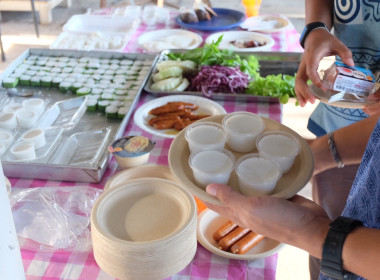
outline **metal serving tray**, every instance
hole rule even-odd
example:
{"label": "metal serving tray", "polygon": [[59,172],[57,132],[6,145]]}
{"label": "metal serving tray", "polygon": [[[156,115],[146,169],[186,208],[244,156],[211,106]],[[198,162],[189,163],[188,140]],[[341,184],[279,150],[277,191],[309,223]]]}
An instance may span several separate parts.
{"label": "metal serving tray", "polygon": [[[29,87],[20,87],[20,91],[33,90],[33,97],[37,97],[46,101],[45,111],[33,127],[40,127],[46,129],[48,137],[47,142],[49,147],[48,151],[38,151],[38,159],[30,161],[16,161],[9,158],[7,151],[3,154],[2,164],[6,177],[12,177],[98,183],[103,176],[111,157],[107,147],[116,139],[123,135],[125,128],[140,97],[142,86],[135,88],[134,93],[128,103],[129,109],[123,119],[115,119],[107,118],[104,113],[88,111],[85,102],[87,98],[79,97],[69,92],[63,93],[57,88]],[[0,74],[0,84],[31,56],[81,58],[94,58],[125,61],[132,61],[137,64],[144,64],[149,71],[140,84],[144,85],[153,65],[157,59],[157,55],[101,52],[93,52],[69,50],[35,49],[29,49],[20,56]],[[0,93],[0,111],[8,104],[14,101],[21,102],[29,97],[19,97],[8,95],[3,89]],[[15,129],[13,143],[17,141],[21,132]]]}
{"label": "metal serving tray", "polygon": [[[283,74],[294,75],[297,71],[302,57],[302,53],[274,52],[236,52],[239,56],[244,57],[251,55],[256,56],[260,62],[260,72],[261,76],[265,76],[273,74]],[[209,99],[218,100],[249,101],[252,102],[262,102],[277,103],[279,102],[278,98],[263,96],[257,96],[249,94],[216,93],[212,95]],[[152,76],[156,71],[156,63],[167,59],[167,54],[172,51],[166,50],[161,53],[153,66],[153,70],[150,75],[144,87],[144,90],[156,96],[162,96],[179,94],[184,95],[189,95],[204,96],[201,92],[192,91],[174,92],[159,92],[151,89],[151,84],[153,83]],[[184,52],[187,50],[175,50],[176,53],[180,52]]]}

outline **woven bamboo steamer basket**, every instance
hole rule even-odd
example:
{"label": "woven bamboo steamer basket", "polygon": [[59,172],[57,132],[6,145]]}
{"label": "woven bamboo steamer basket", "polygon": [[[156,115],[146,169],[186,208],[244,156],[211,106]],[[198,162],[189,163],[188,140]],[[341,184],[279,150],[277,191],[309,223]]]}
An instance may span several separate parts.
{"label": "woven bamboo steamer basket", "polygon": [[121,279],[160,279],[169,277],[179,272],[189,264],[195,255],[197,244],[196,232],[197,210],[194,198],[177,183],[172,181],[156,178],[144,178],[126,181],[124,185],[120,185],[104,192],[97,200],[92,210],[91,219],[91,232],[95,260],[102,269],[113,277]]}

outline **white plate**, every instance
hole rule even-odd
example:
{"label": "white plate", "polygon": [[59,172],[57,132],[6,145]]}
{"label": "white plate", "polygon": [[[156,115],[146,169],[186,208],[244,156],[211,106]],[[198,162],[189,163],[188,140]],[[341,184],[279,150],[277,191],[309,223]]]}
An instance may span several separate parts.
{"label": "white plate", "polygon": [[201,44],[203,40],[201,36],[195,33],[186,30],[176,29],[163,29],[161,30],[153,31],[142,34],[138,39],[138,43],[140,47],[151,53],[158,53],[164,50],[169,49],[193,49],[197,47]]}
{"label": "white plate", "polygon": [[256,16],[247,18],[240,26],[240,27],[249,31],[258,31],[267,33],[280,32],[284,31],[284,30],[290,26],[290,21],[286,18],[279,16],[264,15],[262,16]]}
{"label": "white plate", "polygon": [[171,172],[168,166],[160,165],[143,165],[124,170],[119,172],[109,179],[105,185],[104,190],[111,188],[117,187],[123,184],[129,180],[137,179],[142,178],[159,178],[168,180],[180,183]]}
{"label": "white plate", "polygon": [[134,115],[134,120],[136,124],[142,129],[151,134],[160,136],[168,138],[175,138],[178,133],[179,132],[173,129],[161,130],[155,129],[147,124],[150,117],[148,113],[151,109],[164,105],[169,102],[173,102],[177,101],[182,102],[192,103],[200,107],[193,113],[200,114],[217,115],[226,113],[225,109],[217,103],[209,99],[203,97],[183,95],[174,95],[172,96],[167,96],[159,98],[156,98],[144,104],[137,109]]}
{"label": "white plate", "polygon": [[[274,44],[274,40],[270,36],[258,33],[246,31],[227,31],[223,32],[220,32],[212,34],[208,36],[205,42],[210,45],[214,41],[215,43],[222,34],[223,38],[219,45],[219,49],[231,49],[236,51],[245,52],[269,51]],[[233,45],[230,41],[253,41],[263,43],[266,45],[256,47],[248,48],[240,48]]]}
{"label": "white plate", "polygon": [[[312,175],[314,167],[314,161],[311,149],[307,142],[297,133],[288,127],[278,122],[268,118],[262,117],[265,122],[265,131],[274,130],[281,130],[292,134],[301,142],[301,151],[297,156],[291,169],[280,178],[271,196],[288,199],[300,191],[309,181]],[[184,134],[185,131],[181,131],[173,141],[170,147],[168,156],[169,166],[172,173],[181,181],[183,186],[191,193],[198,198],[204,201],[215,204],[222,205],[222,203],[214,196],[209,195],[203,186],[197,184],[194,178],[192,170],[189,165],[188,160],[190,153],[189,147]],[[236,172],[232,172],[228,185],[237,192],[240,192],[238,180]],[[199,120],[199,122],[207,121],[222,124],[223,115],[218,115]],[[231,151],[235,155],[236,161],[245,154]],[[229,150],[228,144],[225,148]],[[253,151],[258,152],[257,149]]]}
{"label": "white plate", "polygon": [[255,246],[244,255],[235,254],[228,252],[222,250],[218,248],[216,241],[213,240],[213,233],[227,221],[228,219],[211,210],[207,209],[201,212],[198,216],[197,231],[197,238],[200,244],[207,249],[213,253],[220,256],[227,258],[241,260],[249,260],[266,257],[272,255],[276,253],[283,247],[283,243],[267,238],[263,240],[257,245]]}

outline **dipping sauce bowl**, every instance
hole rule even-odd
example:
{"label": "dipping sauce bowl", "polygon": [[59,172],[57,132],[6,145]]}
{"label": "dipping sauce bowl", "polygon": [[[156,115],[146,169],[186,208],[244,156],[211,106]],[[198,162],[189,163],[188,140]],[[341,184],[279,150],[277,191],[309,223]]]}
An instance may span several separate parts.
{"label": "dipping sauce bowl", "polygon": [[195,153],[206,150],[223,150],[227,139],[225,132],[222,126],[219,124],[211,122],[198,122],[200,123],[195,123],[187,127],[185,133],[185,138],[189,144],[189,148],[191,153]]}
{"label": "dipping sauce bowl", "polygon": [[289,133],[283,131],[277,130],[271,130],[261,134],[257,139],[257,147],[260,154],[268,158],[275,160],[280,166],[283,174],[284,173],[288,172],[291,168],[294,162],[296,156],[300,153],[301,147],[299,140],[293,135]]}
{"label": "dipping sauce bowl", "polygon": [[256,139],[258,135],[264,131],[265,127],[265,123],[263,119],[259,116],[255,114],[247,112],[233,112],[235,113],[228,114],[222,119],[222,124],[227,135],[227,143],[230,149],[236,152],[244,153],[251,152],[256,148]]}
{"label": "dipping sauce bowl", "polygon": [[234,169],[235,157],[230,151],[226,150],[206,150],[196,153],[192,153],[189,158],[189,164],[193,172],[194,178],[199,185],[205,188],[208,184],[213,183],[227,184],[230,178],[231,173]]}
{"label": "dipping sauce bowl", "polygon": [[238,177],[239,187],[241,192],[247,196],[256,195],[264,195],[271,194],[275,188],[276,185],[282,174],[280,166],[274,161],[270,159],[263,157],[259,154],[255,153],[251,153],[241,157],[236,164],[235,171]]}
{"label": "dipping sauce bowl", "polygon": [[155,144],[149,139],[145,137],[141,136],[130,136],[117,139],[110,147],[109,145],[109,150],[113,155],[119,166],[122,169],[143,165],[147,162],[149,158],[150,152],[153,148]]}
{"label": "dipping sauce bowl", "polygon": [[22,102],[23,107],[27,109],[30,109],[34,111],[39,115],[44,111],[44,100],[39,98],[30,98],[32,99],[27,99]]}

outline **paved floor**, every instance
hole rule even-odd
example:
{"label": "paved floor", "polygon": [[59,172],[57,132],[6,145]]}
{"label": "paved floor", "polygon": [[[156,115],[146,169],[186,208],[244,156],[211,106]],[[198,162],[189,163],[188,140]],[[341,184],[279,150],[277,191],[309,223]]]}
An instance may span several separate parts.
{"label": "paved floor", "polygon": [[[31,13],[27,12],[2,12],[0,24],[1,28],[3,42],[7,60],[4,62],[0,62],[0,73],[15,59],[21,54],[29,48],[47,48],[55,40],[62,30],[62,27],[69,18],[75,14],[83,14],[89,9],[99,9],[99,0],[74,0],[71,8],[57,7],[53,10],[53,23],[46,25],[39,25],[40,37],[36,37]],[[291,246],[286,246],[279,254],[277,274],[277,280],[305,280],[309,279],[308,272],[307,253]],[[304,24],[304,0],[294,0],[290,1],[274,0],[266,0],[261,3],[260,14],[281,14],[288,17],[299,32],[302,31]],[[307,119],[315,105],[309,105],[304,108],[301,108],[294,105],[294,100],[291,100],[288,104],[284,106],[283,123],[299,133],[303,137],[309,138],[314,136],[306,130]],[[234,7],[239,9],[243,8],[238,0],[216,0],[212,1],[213,7]],[[310,197],[310,187],[308,184],[300,193],[306,197]],[[190,2],[185,0],[177,1],[173,0],[167,2],[181,5]]]}

